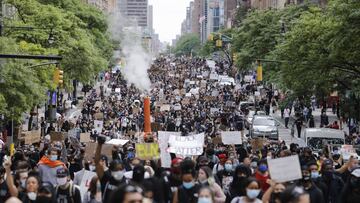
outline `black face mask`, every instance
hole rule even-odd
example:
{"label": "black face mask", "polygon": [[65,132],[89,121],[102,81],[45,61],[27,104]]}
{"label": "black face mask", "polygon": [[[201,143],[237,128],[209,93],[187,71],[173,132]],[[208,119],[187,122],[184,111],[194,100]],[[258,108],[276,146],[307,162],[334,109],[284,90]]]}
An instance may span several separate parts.
{"label": "black face mask", "polygon": [[360,188],[360,178],[356,178],[352,177],[350,180],[350,185],[354,188]]}
{"label": "black face mask", "polygon": [[303,175],[302,181],[303,180],[305,182],[307,182],[311,180],[311,176],[309,175]]}
{"label": "black face mask", "polygon": [[274,200],[276,199],[280,199],[281,193],[282,192],[278,192],[276,193],[272,193],[272,196]]}
{"label": "black face mask", "polygon": [[52,198],[45,196],[39,196],[37,197],[35,202],[38,203],[52,203]]}

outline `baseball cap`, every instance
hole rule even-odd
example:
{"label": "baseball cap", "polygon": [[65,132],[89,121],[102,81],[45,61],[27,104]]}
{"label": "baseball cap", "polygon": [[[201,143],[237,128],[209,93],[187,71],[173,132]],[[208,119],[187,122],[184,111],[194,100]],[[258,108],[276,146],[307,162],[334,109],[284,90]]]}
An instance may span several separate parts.
{"label": "baseball cap", "polygon": [[226,154],[220,154],[218,155],[219,159],[226,159],[227,158]]}
{"label": "baseball cap", "polygon": [[69,174],[69,172],[67,168],[59,168],[58,170],[57,168],[56,175],[56,176],[60,178],[65,177],[67,177]]}

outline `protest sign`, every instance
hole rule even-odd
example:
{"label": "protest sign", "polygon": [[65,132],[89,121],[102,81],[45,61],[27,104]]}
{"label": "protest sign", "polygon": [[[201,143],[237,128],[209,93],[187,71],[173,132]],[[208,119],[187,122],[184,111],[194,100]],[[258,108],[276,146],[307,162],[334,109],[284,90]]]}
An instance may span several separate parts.
{"label": "protest sign", "polygon": [[57,141],[63,141],[65,139],[63,133],[61,132],[57,132],[54,131],[50,132],[50,137],[52,142]]}
{"label": "protest sign", "polygon": [[216,97],[219,95],[219,91],[217,90],[213,90],[211,94],[211,96]]}
{"label": "protest sign", "polygon": [[354,145],[342,145],[340,151],[341,155],[342,155],[344,160],[348,160],[350,159],[350,155],[351,156],[357,157],[356,151],[355,150],[353,146]]}
{"label": "protest sign", "polygon": [[191,97],[192,94],[190,93],[186,93],[185,96],[187,97]]}
{"label": "protest sign", "polygon": [[176,89],[172,92],[176,95],[179,95],[180,94],[180,90],[178,89]]}
{"label": "protest sign", "polygon": [[86,170],[82,170],[78,172],[75,172],[74,176],[82,175],[81,181],[79,186],[82,197],[84,197],[84,196],[88,190],[90,186],[90,183],[93,177],[96,176],[96,172],[94,172]]}
{"label": "protest sign", "polygon": [[166,104],[164,106],[163,104],[160,108],[160,111],[170,111],[170,105]]}
{"label": "protest sign", "polygon": [[94,129],[99,133],[101,133],[103,128],[104,122],[101,120],[94,120]]}
{"label": "protest sign", "polygon": [[121,91],[121,89],[119,88],[115,88],[115,92],[118,93],[122,92]]}
{"label": "protest sign", "polygon": [[170,135],[169,140],[170,147],[169,148],[169,152],[185,156],[190,155],[200,155],[203,153],[204,137],[204,133],[200,133],[202,134],[184,136],[180,136]]}
{"label": "protest sign", "polygon": [[94,115],[94,119],[97,120],[102,120],[104,117],[103,113],[99,112],[100,113],[95,113]]}
{"label": "protest sign", "polygon": [[26,145],[27,143],[27,145],[35,143],[40,142],[41,132],[42,131],[33,130],[35,131],[31,131],[25,134],[24,141]]}
{"label": "protest sign", "polygon": [[182,134],[179,132],[173,132],[163,131],[159,131],[158,134],[158,140],[160,151],[161,167],[168,168],[172,167],[171,166],[171,157],[168,151],[169,144],[168,143],[170,135],[179,136]]}
{"label": "protest sign", "polygon": [[102,104],[102,102],[100,101],[96,101],[94,107],[97,108],[95,107],[101,108]]}
{"label": "protest sign", "polygon": [[91,141],[90,134],[91,133],[80,133],[80,142],[90,142]]}
{"label": "protest sign", "polygon": [[140,159],[144,160],[151,159],[158,159],[160,158],[159,151],[159,145],[156,143],[143,143],[141,144],[136,144],[135,146],[136,152],[136,156]]}
{"label": "protest sign", "polygon": [[254,138],[256,139],[252,139],[250,142],[252,146],[252,149],[259,150],[263,148],[264,142],[267,141],[262,138]]}
{"label": "protest sign", "polygon": [[173,106],[173,107],[175,111],[180,111],[181,109],[181,105],[177,104]]}
{"label": "protest sign", "polygon": [[298,155],[293,155],[295,156],[283,157],[284,158],[271,159],[267,160],[269,170],[272,181],[273,180],[280,183],[290,181],[297,180],[302,178],[302,174]]}
{"label": "protest sign", "polygon": [[210,113],[214,114],[215,112],[219,112],[219,108],[210,108]]}
{"label": "protest sign", "polygon": [[219,77],[218,74],[214,73],[211,73],[209,79],[212,80],[218,80]]}
{"label": "protest sign", "polygon": [[190,99],[188,98],[184,98],[181,103],[184,105],[186,105],[190,104]]}
{"label": "protest sign", "polygon": [[[87,144],[86,142],[85,152],[85,156],[83,157],[87,160],[92,160],[94,158],[96,150],[97,143],[92,142],[88,142]],[[106,155],[109,160],[113,159],[112,158],[112,153],[113,145],[109,144],[103,144],[102,147],[101,154],[102,154]]]}
{"label": "protest sign", "polygon": [[186,90],[185,89],[181,89],[180,92],[181,95],[185,95],[186,94]]}
{"label": "protest sign", "polygon": [[108,141],[107,140],[106,144],[110,144],[118,146],[120,145],[122,146],[126,144],[128,141],[129,143],[129,140],[121,139],[112,139]]}
{"label": "protest sign", "polygon": [[236,144],[242,144],[241,132],[239,131],[222,131],[221,133],[222,143],[227,145]]}
{"label": "protest sign", "polygon": [[214,144],[218,144],[222,143],[222,141],[221,137],[215,136],[217,137],[212,138],[212,143]]}

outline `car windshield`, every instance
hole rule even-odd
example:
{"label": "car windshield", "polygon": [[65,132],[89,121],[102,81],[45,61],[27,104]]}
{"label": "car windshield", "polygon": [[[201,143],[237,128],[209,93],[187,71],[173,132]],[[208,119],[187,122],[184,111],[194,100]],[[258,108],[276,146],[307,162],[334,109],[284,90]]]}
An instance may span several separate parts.
{"label": "car windshield", "polygon": [[261,125],[270,126],[274,126],[276,125],[274,120],[270,118],[256,118],[255,120],[254,118],[253,125]]}
{"label": "car windshield", "polygon": [[316,150],[322,149],[322,148],[328,144],[333,145],[343,145],[344,143],[344,139],[336,138],[326,138],[314,137],[310,137],[309,139],[308,137],[308,142],[307,144],[311,149]]}

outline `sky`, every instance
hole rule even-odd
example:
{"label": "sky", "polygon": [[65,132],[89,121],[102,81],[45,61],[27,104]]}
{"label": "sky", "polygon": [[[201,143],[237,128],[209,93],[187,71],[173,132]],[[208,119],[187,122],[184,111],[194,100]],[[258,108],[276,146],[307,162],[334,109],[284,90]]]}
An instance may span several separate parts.
{"label": "sky", "polygon": [[191,0],[149,0],[149,5],[153,5],[153,25],[155,32],[159,34],[160,41],[164,42],[165,41],[171,43],[171,39],[175,39],[176,35],[181,33],[181,25],[182,21],[186,18],[186,8],[189,4]]}

